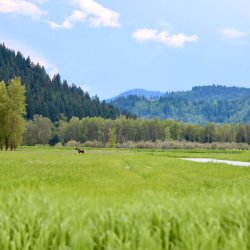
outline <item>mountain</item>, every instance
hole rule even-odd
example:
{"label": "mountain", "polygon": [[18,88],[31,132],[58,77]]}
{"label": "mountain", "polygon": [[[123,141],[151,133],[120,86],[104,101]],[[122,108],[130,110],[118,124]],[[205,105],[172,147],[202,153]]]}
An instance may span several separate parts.
{"label": "mountain", "polygon": [[177,97],[186,99],[190,100],[194,100],[198,101],[203,100],[222,100],[220,99],[234,100],[244,98],[248,96],[250,96],[250,88],[238,87],[235,86],[231,87],[224,86],[220,85],[212,85],[208,86],[197,86],[193,87],[191,91],[185,91],[167,92],[165,96],[166,97]]}
{"label": "mountain", "polygon": [[122,110],[128,110],[139,117],[148,118],[158,117],[161,119],[172,119],[180,121],[201,124],[210,122],[221,123],[246,123],[250,122],[250,88],[229,87],[218,85],[213,85],[209,86],[198,86],[194,87],[189,91],[168,92],[155,100],[150,100],[146,97],[137,95],[121,96],[110,103]]}
{"label": "mountain", "polygon": [[43,67],[38,64],[34,64],[29,58],[24,58],[20,52],[16,52],[5,47],[5,44],[0,44],[0,81],[4,80],[7,84],[10,79],[16,76],[21,78],[22,83],[24,83],[26,88],[26,93],[27,111],[26,118],[31,119],[36,113],[50,118],[53,122],[64,116],[69,119],[73,116],[76,116],[80,118],[89,116],[90,117],[99,116],[105,118],[109,118],[113,119],[121,115],[121,113],[118,108],[114,108],[112,105],[108,104],[104,101],[100,102],[97,96],[91,98],[87,92],[85,92],[80,88],[73,85],[69,85],[66,80],[62,80],[59,74],[56,75],[51,79]]}
{"label": "mountain", "polygon": [[143,89],[133,89],[122,93],[117,96],[107,100],[109,103],[116,100],[117,99],[121,97],[127,97],[132,95],[144,97],[150,100],[153,100],[158,99],[162,96],[166,94],[159,91],[151,91]]}

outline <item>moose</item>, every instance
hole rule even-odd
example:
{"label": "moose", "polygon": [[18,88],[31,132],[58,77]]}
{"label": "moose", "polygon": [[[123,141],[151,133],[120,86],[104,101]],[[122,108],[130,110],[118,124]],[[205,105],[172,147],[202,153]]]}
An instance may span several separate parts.
{"label": "moose", "polygon": [[84,154],[85,153],[83,149],[80,149],[77,147],[74,149],[77,150],[80,155],[81,153]]}

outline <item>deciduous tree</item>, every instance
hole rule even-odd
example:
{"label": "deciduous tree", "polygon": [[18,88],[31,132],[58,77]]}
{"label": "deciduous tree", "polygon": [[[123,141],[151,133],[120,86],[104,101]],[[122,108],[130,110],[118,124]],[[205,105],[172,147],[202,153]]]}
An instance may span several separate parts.
{"label": "deciduous tree", "polygon": [[4,143],[5,145],[6,130],[7,122],[7,118],[9,106],[9,102],[7,90],[5,83],[3,82],[4,81],[0,82],[0,145],[1,151],[3,148]]}
{"label": "deciduous tree", "polygon": [[17,145],[21,143],[24,131],[25,119],[24,121],[25,109],[25,89],[24,85],[21,84],[21,79],[17,77],[11,80],[8,89],[9,106],[8,110],[7,121],[6,129],[5,142],[6,150],[10,145],[11,150],[12,150],[16,149]]}

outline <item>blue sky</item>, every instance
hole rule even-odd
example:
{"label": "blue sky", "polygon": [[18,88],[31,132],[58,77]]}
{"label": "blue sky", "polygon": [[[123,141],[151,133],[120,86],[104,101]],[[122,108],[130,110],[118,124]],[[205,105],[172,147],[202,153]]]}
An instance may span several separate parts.
{"label": "blue sky", "polygon": [[0,0],[0,42],[4,42],[6,46],[22,52],[24,56],[30,56],[32,60],[45,66],[50,75],[59,72],[62,78],[81,87],[92,95],[97,94],[101,99],[113,97],[122,92],[134,88],[142,88],[150,90],[170,91],[175,90],[187,90],[196,85],[222,84],[228,86],[237,86],[250,87],[250,0],[185,0],[153,0],[52,0]]}

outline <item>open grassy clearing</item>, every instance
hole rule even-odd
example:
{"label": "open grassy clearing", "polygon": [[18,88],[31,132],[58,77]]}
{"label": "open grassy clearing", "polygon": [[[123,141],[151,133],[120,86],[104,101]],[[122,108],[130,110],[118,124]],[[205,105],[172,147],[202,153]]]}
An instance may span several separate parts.
{"label": "open grassy clearing", "polygon": [[1,162],[0,171],[1,190],[14,190],[20,187],[24,188],[54,191],[61,192],[68,192],[93,198],[102,197],[106,200],[110,198],[116,200],[124,198],[128,199],[140,196],[144,193],[151,192],[157,195],[191,195],[202,192],[237,189],[241,188],[245,189],[250,187],[250,169],[246,168],[239,168],[222,164],[215,164],[211,163],[203,164],[184,161],[180,157],[200,157],[248,161],[250,162],[250,155],[249,151],[211,151],[207,150],[203,151],[199,150],[195,151],[161,151],[115,150],[87,150],[86,155],[80,155],[72,149],[30,148],[25,148],[15,152],[0,152],[0,158]]}
{"label": "open grassy clearing", "polygon": [[243,161],[250,161],[250,151],[171,150],[167,151],[145,150],[129,150],[87,149],[85,155],[80,155],[72,149],[58,148],[22,148],[15,152],[0,152],[0,249],[249,249],[250,245],[250,180],[250,168],[237,167],[221,164],[187,162],[179,158],[186,157],[199,157]]}

